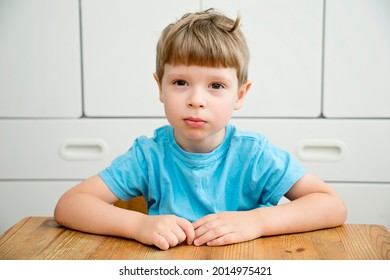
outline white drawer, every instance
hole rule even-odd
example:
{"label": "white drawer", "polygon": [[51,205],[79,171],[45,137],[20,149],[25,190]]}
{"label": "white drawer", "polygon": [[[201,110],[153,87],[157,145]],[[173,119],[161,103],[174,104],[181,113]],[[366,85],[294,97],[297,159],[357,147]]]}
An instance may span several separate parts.
{"label": "white drawer", "polygon": [[346,204],[348,213],[347,223],[372,224],[380,224],[386,226],[389,231],[390,229],[390,184],[363,184],[329,183],[340,195]]}
{"label": "white drawer", "polygon": [[106,120],[100,119],[81,119],[77,120],[0,120],[0,153],[1,157],[0,164],[0,179],[82,179],[92,176],[110,164],[113,158],[127,151],[137,136],[144,135],[152,136],[155,128],[167,123],[164,119],[136,119],[119,120],[115,119]]}
{"label": "white drawer", "polygon": [[244,129],[259,131],[268,136],[272,143],[291,152],[302,164],[308,171],[328,181],[355,182],[390,182],[390,120],[340,120],[318,119],[297,119],[293,120],[277,119],[234,119],[233,123]]}
{"label": "white drawer", "polygon": [[22,219],[28,216],[54,216],[54,208],[62,194],[75,185],[79,183],[79,181],[35,181],[31,182],[25,181],[0,181],[0,234]]}

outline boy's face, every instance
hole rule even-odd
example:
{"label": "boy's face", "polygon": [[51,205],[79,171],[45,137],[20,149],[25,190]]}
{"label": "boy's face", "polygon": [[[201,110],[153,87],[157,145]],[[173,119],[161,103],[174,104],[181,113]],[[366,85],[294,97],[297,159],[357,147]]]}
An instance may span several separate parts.
{"label": "boy's face", "polygon": [[161,82],[159,81],[155,73],[155,78],[158,83],[160,91],[160,100],[164,105],[165,113],[169,122],[174,128],[175,138],[178,144],[186,151],[191,152],[205,153],[211,151],[215,148],[223,141],[225,134],[225,127],[229,121],[234,110],[240,109],[246,94],[250,86],[250,81],[239,87],[235,68],[216,68],[196,66],[195,65],[187,66],[184,65],[174,66],[166,64],[164,68],[164,74]]}

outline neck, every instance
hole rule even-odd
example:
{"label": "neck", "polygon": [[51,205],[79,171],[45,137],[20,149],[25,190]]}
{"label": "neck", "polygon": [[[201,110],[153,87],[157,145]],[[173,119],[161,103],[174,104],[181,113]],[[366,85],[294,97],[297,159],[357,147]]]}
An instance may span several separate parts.
{"label": "neck", "polygon": [[223,129],[215,134],[206,138],[198,139],[188,139],[183,137],[179,134],[174,131],[174,136],[177,143],[184,151],[191,153],[209,153],[211,152],[219,146],[223,141],[225,137],[226,131],[226,129]]}

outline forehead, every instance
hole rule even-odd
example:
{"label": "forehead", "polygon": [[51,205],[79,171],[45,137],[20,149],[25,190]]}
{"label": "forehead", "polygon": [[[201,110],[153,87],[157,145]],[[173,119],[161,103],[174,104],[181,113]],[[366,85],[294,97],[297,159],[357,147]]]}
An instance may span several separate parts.
{"label": "forehead", "polygon": [[211,67],[207,66],[189,65],[180,65],[164,64],[164,76],[169,77],[182,75],[183,76],[203,77],[216,78],[231,80],[232,82],[237,79],[237,70],[232,67]]}

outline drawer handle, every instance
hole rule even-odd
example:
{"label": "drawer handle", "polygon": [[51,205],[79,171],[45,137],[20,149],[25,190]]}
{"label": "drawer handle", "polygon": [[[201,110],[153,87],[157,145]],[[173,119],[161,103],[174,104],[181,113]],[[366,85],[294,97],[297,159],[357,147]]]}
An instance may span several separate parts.
{"label": "drawer handle", "polygon": [[346,153],[347,147],[343,141],[337,140],[305,140],[301,142],[296,151],[298,158],[303,161],[340,161],[344,158]]}
{"label": "drawer handle", "polygon": [[108,145],[103,140],[99,139],[66,139],[60,147],[60,155],[66,160],[98,160],[104,158],[108,152]]}

